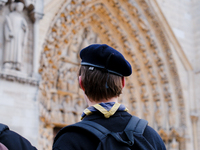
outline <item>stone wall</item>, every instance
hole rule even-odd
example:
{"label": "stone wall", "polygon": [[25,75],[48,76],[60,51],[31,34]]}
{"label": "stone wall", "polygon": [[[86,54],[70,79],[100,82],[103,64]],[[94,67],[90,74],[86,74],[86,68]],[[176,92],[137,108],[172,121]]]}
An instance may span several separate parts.
{"label": "stone wall", "polygon": [[22,84],[17,82],[13,82],[2,79],[0,79],[0,122],[8,125],[10,129],[15,131],[23,136],[29,140],[35,146],[39,145],[38,144],[39,128],[39,124],[38,103],[37,98],[38,88],[35,87],[27,84]]}
{"label": "stone wall", "polygon": [[[0,122],[8,125],[10,129],[15,131],[23,136],[29,140],[34,146],[38,146],[39,126],[39,122],[38,103],[37,99],[38,93],[38,88],[39,78],[33,77],[34,55],[34,33],[35,35],[34,25],[33,21],[34,17],[31,17],[32,12],[31,12],[34,8],[33,4],[36,2],[27,0],[22,2],[16,1],[4,1],[5,6],[0,7],[0,117]],[[29,7],[31,4],[31,8]]]}
{"label": "stone wall", "polygon": [[[189,74],[187,74],[188,78],[182,81],[183,86],[187,82],[189,83],[187,88],[189,89],[184,92],[185,93],[189,94],[189,96],[186,102],[190,105],[190,110],[189,110],[191,117],[193,121],[197,119],[198,123],[197,124],[197,128],[192,132],[196,133],[197,138],[199,144],[200,143],[200,130],[199,125],[200,127],[199,112],[200,108],[198,104],[200,103],[200,98],[199,94],[200,88],[200,58],[199,60],[200,54],[200,25],[199,27],[200,21],[200,1],[198,0],[185,0],[181,1],[167,0],[157,0],[158,3],[162,11],[174,33],[180,44],[185,54],[187,59],[188,59],[192,66],[192,69]],[[200,144],[197,145],[199,146],[196,145],[195,149],[199,149],[200,145]],[[181,76],[186,76],[180,72]],[[178,67],[180,71],[180,69],[182,67]],[[194,140],[193,143],[195,145]],[[193,128],[192,125],[191,128]]]}
{"label": "stone wall", "polygon": [[182,48],[193,67],[195,66],[195,53],[197,52],[197,48],[195,46],[195,36],[197,29],[197,25],[195,25],[196,19],[198,15],[193,15],[197,13],[197,8],[195,8],[195,10],[193,6],[197,7],[196,3],[195,5],[195,1],[196,1],[197,4],[197,0],[191,1],[189,0],[182,0],[184,1],[176,0],[177,1],[171,0],[157,0],[158,3],[160,7],[172,29],[177,38],[180,43]]}

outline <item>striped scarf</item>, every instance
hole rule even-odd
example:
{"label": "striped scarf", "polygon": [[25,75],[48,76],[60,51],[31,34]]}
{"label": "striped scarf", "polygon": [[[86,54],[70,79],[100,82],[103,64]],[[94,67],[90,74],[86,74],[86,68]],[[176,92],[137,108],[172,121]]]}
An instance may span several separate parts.
{"label": "striped scarf", "polygon": [[109,102],[107,103],[102,103],[96,104],[85,109],[82,114],[81,116],[81,120],[86,116],[93,114],[95,112],[99,112],[103,114],[105,118],[109,118],[110,116],[114,115],[116,111],[128,111],[128,110],[124,105],[114,102]]}

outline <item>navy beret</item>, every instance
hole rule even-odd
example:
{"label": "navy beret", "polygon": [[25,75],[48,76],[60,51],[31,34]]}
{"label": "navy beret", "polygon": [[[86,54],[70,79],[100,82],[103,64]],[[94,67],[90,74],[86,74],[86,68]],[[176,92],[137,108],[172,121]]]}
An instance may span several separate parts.
{"label": "navy beret", "polygon": [[132,71],[131,66],[127,60],[126,60],[122,54],[113,48],[105,44],[93,44],[85,48],[80,51],[80,56],[82,60],[81,63],[81,65],[85,65],[104,69],[110,73],[113,74],[120,76],[127,76],[131,75]]}

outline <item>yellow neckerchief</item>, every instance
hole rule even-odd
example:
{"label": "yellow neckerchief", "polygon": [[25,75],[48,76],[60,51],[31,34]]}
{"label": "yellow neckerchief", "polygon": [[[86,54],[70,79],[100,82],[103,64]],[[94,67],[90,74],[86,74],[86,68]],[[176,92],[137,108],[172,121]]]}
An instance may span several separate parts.
{"label": "yellow neckerchief", "polygon": [[101,112],[104,116],[105,118],[109,118],[110,116],[114,115],[116,111],[128,111],[128,110],[124,105],[117,103],[113,102],[109,102],[107,103],[102,103],[96,104],[87,108],[83,111],[83,113],[81,117],[81,121],[85,116],[91,115],[93,112],[97,112],[97,111]]}

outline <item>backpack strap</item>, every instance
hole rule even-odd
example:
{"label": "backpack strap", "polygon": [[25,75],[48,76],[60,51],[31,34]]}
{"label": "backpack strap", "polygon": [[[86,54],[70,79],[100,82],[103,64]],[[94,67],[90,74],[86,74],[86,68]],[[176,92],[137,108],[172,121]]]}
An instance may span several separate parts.
{"label": "backpack strap", "polygon": [[112,132],[107,129],[101,125],[92,121],[82,121],[77,123],[76,123],[72,125],[67,126],[61,129],[56,136],[54,140],[54,144],[56,142],[59,137],[63,134],[68,131],[72,131],[72,129],[76,128],[80,128],[86,130],[91,133],[95,136],[101,141],[108,135],[110,135],[114,137],[117,141],[128,145],[131,146],[132,146],[134,142],[132,141],[124,141],[118,133]]}
{"label": "backpack strap", "polygon": [[96,136],[100,141],[104,138],[109,134],[113,136],[118,142],[120,142],[130,145],[128,146],[132,146],[134,143],[134,137],[133,133],[135,132],[141,134],[143,134],[144,130],[145,129],[148,122],[145,120],[137,118],[139,117],[132,116],[132,117],[126,127],[124,131],[127,136],[129,140],[130,141],[124,141],[118,133],[112,132],[107,129],[99,124],[92,121],[83,121],[76,123],[72,125],[67,126],[61,129],[56,136],[54,140],[54,144],[58,138],[63,134],[68,131],[73,131],[70,129],[76,128],[80,128],[86,130]]}
{"label": "backpack strap", "polygon": [[134,143],[134,133],[141,134],[141,135],[143,134],[146,127],[148,123],[147,121],[143,119],[139,119],[138,117],[134,116],[133,115],[126,127],[124,131],[129,140],[131,145],[135,144]]}
{"label": "backpack strap", "polygon": [[107,134],[111,133],[110,131],[101,125],[95,122],[91,121],[83,121],[79,122],[73,125],[73,126],[77,127],[82,128],[92,133],[97,137],[100,139],[98,140],[100,140],[107,136]]}
{"label": "backpack strap", "polygon": [[8,130],[9,130],[9,127],[6,125],[0,123],[0,133],[1,135],[3,131]]}
{"label": "backpack strap", "polygon": [[82,121],[77,123],[76,123],[65,127],[60,130],[56,136],[54,140],[54,144],[56,142],[59,137],[63,134],[68,131],[73,131],[70,129],[79,128],[86,130],[94,135],[100,140],[101,140],[105,137],[111,132],[104,127],[97,123],[90,121]]}
{"label": "backpack strap", "polygon": [[143,119],[139,119],[138,117],[134,116],[133,115],[126,127],[124,131],[133,131],[140,134],[143,134],[146,127],[148,123],[147,121]]}
{"label": "backpack strap", "polygon": [[114,132],[112,132],[107,129],[101,125],[92,121],[83,121],[81,122],[80,122],[76,124],[74,124],[78,127],[86,129],[98,138],[100,141],[108,135],[110,134],[112,136],[119,142],[126,144],[130,146],[132,146],[134,142],[130,141],[124,141],[119,134],[120,133]]}

